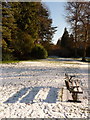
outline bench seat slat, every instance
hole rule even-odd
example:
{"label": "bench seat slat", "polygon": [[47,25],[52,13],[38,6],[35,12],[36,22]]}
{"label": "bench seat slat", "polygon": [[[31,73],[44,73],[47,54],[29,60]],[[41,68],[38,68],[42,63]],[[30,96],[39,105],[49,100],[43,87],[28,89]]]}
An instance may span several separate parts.
{"label": "bench seat slat", "polygon": [[71,93],[77,93],[82,94],[84,92],[80,91],[74,91]]}

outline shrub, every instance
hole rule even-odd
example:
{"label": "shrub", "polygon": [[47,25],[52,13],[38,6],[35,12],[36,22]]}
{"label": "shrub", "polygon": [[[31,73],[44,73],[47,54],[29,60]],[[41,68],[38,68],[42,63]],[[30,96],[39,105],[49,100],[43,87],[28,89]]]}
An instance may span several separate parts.
{"label": "shrub", "polygon": [[38,45],[35,45],[32,49],[31,53],[31,57],[35,58],[36,59],[42,59],[47,58],[48,54],[46,50],[43,46],[36,44]]}

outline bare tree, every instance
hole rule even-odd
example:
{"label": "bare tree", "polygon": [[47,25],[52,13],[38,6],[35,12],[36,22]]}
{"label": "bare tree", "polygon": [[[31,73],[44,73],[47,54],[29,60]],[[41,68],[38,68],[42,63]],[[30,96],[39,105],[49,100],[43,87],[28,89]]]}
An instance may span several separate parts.
{"label": "bare tree", "polygon": [[74,35],[74,39],[75,45],[74,44],[75,51],[75,55],[77,58],[77,54],[78,40],[78,24],[80,13],[81,6],[80,2],[68,2],[66,6],[67,16],[66,15],[67,21],[68,22],[69,22],[71,26],[72,31]]}
{"label": "bare tree", "polygon": [[[86,55],[86,51],[88,44],[90,41],[90,34],[89,36],[90,30],[90,2],[83,2],[81,8],[79,19],[79,23],[81,27],[82,25],[82,28],[80,32],[82,33],[83,37],[83,52],[82,61],[87,61],[85,59]],[[82,32],[83,30],[83,34]]]}
{"label": "bare tree", "polygon": [[[82,60],[85,61],[86,51],[87,46],[87,42],[90,41],[89,38],[90,40],[89,35],[90,37],[89,33],[90,33],[89,31],[90,27],[90,11],[89,13],[90,7],[90,2],[67,2],[66,8],[67,14],[67,21],[71,24],[71,28],[74,35],[75,47],[75,54],[77,57],[77,48],[79,47],[78,45],[78,41],[79,43],[82,39],[83,43],[83,53]],[[81,37],[82,36],[84,37]]]}

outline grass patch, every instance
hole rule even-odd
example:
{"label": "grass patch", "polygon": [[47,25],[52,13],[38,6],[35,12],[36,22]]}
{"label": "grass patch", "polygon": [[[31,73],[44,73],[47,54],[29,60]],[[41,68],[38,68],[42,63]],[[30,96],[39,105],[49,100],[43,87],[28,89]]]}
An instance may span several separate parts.
{"label": "grass patch", "polygon": [[0,61],[0,64],[6,64],[13,63],[26,62],[30,62],[34,61],[32,62],[39,61],[43,61],[40,59],[33,59],[29,60],[21,60],[9,61]]}
{"label": "grass patch", "polygon": [[[62,60],[62,57],[60,61],[60,58],[52,58],[52,57],[48,57],[47,59],[30,59],[30,60],[0,61],[0,64],[5,64],[6,63],[6,64],[9,64],[9,63],[19,63],[19,62],[47,62],[47,63],[54,63],[54,64],[80,64],[81,61],[81,58],[72,58],[71,62],[70,60],[66,60],[66,61],[65,60]],[[86,62],[90,63],[90,58],[86,58]],[[75,62],[75,61],[78,61],[78,62]],[[74,61],[75,60],[75,61]],[[78,63],[79,62],[79,63]]]}
{"label": "grass patch", "polygon": [[12,63],[19,63],[21,61],[0,61],[0,64],[4,64],[7,63],[5,64]]}

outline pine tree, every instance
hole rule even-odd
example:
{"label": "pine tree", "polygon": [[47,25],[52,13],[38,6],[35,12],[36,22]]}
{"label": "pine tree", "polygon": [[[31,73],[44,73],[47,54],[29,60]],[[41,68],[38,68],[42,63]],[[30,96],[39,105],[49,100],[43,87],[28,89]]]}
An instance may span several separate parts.
{"label": "pine tree", "polygon": [[12,54],[19,59],[27,59],[29,58],[32,47],[39,42],[39,44],[42,44],[44,46],[43,42],[47,41],[45,46],[48,47],[48,46],[51,41],[53,35],[55,31],[55,27],[52,27],[52,19],[50,19],[48,11],[42,4],[41,2],[6,2],[8,3],[3,3],[3,18],[2,16],[3,24],[3,38],[2,42],[3,46],[3,53],[10,53]]}
{"label": "pine tree", "polygon": [[67,48],[68,44],[69,36],[69,34],[66,27],[64,30],[64,32],[61,39],[61,46]]}
{"label": "pine tree", "polygon": [[61,40],[59,38],[56,45],[60,47],[61,45]]}
{"label": "pine tree", "polygon": [[13,14],[13,10],[12,12],[11,8],[8,3],[4,3],[3,1],[2,6],[2,51],[3,55],[2,53],[2,58],[3,60],[5,56],[6,57],[7,55],[8,58],[5,59],[10,59],[9,58],[9,53],[10,54],[12,54],[12,53],[14,49],[13,50],[13,45],[15,34],[15,30],[17,29],[17,25],[15,24],[15,20]]}
{"label": "pine tree", "polygon": [[75,44],[74,46],[75,42],[74,44],[74,39],[73,34],[70,34],[69,37],[68,43],[68,47],[70,50],[74,48]]}
{"label": "pine tree", "polygon": [[[23,44],[19,44],[19,43],[23,43],[23,38],[18,37],[17,43],[16,41],[15,44],[18,43],[17,45],[15,49],[17,50],[17,48],[18,44],[19,46],[21,45],[21,47],[19,47],[18,52],[20,55],[19,51],[20,51],[19,49],[21,48],[23,49],[26,45],[28,47],[24,49],[26,49],[23,54],[25,57],[25,52],[26,54],[27,52],[26,57],[28,53],[28,56],[33,46],[38,43],[41,44],[48,50],[49,43],[51,42],[52,38],[53,35],[55,31],[55,27],[50,26],[52,25],[52,19],[49,18],[49,14],[47,9],[39,2],[28,2],[30,3],[25,2],[23,3],[19,3],[17,6],[17,11],[15,11],[15,20],[16,18],[18,28],[22,31],[21,33],[23,33],[23,32],[28,35],[29,36],[28,41],[27,43],[24,39],[24,46],[25,45],[23,48]],[[22,36],[24,35],[19,35]],[[24,38],[25,40],[25,37]],[[45,42],[46,41],[48,42]]]}

